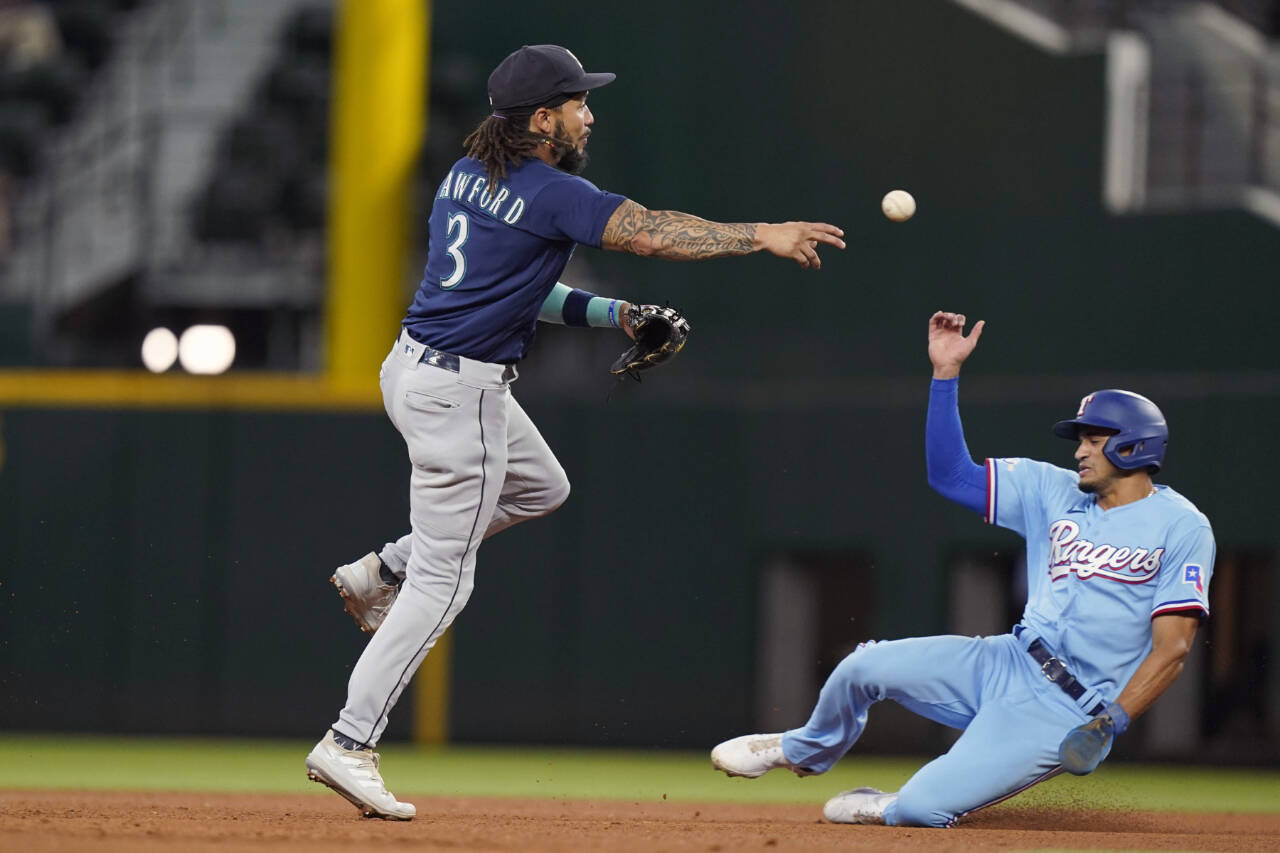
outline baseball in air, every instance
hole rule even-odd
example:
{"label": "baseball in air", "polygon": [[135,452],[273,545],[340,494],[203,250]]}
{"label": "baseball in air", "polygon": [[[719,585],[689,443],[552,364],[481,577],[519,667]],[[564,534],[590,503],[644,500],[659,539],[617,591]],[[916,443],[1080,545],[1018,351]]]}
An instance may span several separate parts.
{"label": "baseball in air", "polygon": [[903,222],[909,220],[916,211],[916,202],[911,194],[903,190],[892,190],[885,195],[881,202],[882,211],[887,218],[895,222]]}

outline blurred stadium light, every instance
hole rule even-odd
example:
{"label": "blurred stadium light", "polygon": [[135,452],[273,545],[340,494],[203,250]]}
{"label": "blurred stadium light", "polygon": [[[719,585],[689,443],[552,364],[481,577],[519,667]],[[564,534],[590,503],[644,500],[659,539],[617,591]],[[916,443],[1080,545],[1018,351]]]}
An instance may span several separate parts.
{"label": "blurred stadium light", "polygon": [[225,372],[233,363],[236,351],[235,337],[226,326],[199,324],[190,327],[183,332],[178,342],[178,359],[184,369],[193,374],[215,375]]}
{"label": "blurred stadium light", "polygon": [[157,327],[148,332],[143,340],[141,348],[141,356],[144,366],[153,373],[161,373],[169,369],[176,362],[178,355],[178,340],[172,331],[164,327]]}

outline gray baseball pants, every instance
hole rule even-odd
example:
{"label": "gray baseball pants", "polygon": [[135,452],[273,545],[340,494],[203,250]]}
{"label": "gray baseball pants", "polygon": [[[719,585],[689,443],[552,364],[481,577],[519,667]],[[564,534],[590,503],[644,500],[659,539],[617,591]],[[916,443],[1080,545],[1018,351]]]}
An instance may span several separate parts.
{"label": "gray baseball pants", "polygon": [[457,372],[420,361],[423,347],[403,332],[381,367],[380,385],[387,414],[404,438],[412,466],[410,493],[410,533],[385,547],[381,555],[388,567],[406,576],[395,603],[359,658],[350,676],[347,701],[333,729],[368,745],[376,744],[386,726],[389,713],[428,652],[466,604],[473,589],[476,552],[482,540],[521,521],[550,513],[568,498],[569,484],[565,471],[509,389],[517,374],[513,367],[458,358]]}

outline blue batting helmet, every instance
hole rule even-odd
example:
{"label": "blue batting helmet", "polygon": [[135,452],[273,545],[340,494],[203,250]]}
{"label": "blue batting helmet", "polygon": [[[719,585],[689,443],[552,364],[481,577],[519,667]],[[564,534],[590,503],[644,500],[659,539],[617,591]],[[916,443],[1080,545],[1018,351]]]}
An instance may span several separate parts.
{"label": "blue batting helmet", "polygon": [[[1162,465],[1168,441],[1168,429],[1164,416],[1156,405],[1144,396],[1125,390],[1107,389],[1094,392],[1082,398],[1076,418],[1057,422],[1053,428],[1054,434],[1063,438],[1076,440],[1081,426],[1093,426],[1117,431],[1104,445],[1103,452],[1107,459],[1118,468],[1128,470],[1152,466],[1158,471]],[[1120,450],[1130,449],[1129,455],[1121,455]]]}

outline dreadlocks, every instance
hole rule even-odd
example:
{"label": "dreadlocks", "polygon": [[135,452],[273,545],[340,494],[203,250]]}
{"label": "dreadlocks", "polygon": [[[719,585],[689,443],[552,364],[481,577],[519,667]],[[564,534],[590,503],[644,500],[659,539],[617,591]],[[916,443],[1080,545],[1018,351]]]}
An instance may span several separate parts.
{"label": "dreadlocks", "polygon": [[539,146],[544,144],[551,145],[557,154],[555,166],[565,172],[576,175],[583,171],[589,159],[585,152],[577,149],[571,141],[564,137],[564,126],[557,117],[555,130],[549,136],[529,131],[529,120],[539,108],[555,109],[569,101],[585,101],[587,92],[558,94],[539,106],[509,108],[485,118],[463,142],[469,156],[478,161],[486,168],[490,187],[495,186],[508,175],[508,167],[518,166],[526,159],[534,158]]}
{"label": "dreadlocks", "polygon": [[528,132],[529,119],[537,108],[522,108],[506,111],[504,115],[489,115],[466,138],[463,143],[468,155],[481,163],[487,171],[490,186],[494,186],[507,177],[508,166],[517,166],[526,159],[532,158],[543,137]]}

